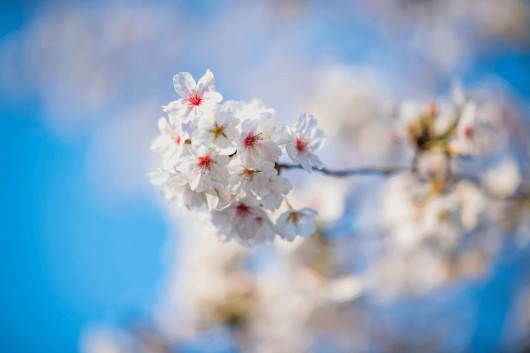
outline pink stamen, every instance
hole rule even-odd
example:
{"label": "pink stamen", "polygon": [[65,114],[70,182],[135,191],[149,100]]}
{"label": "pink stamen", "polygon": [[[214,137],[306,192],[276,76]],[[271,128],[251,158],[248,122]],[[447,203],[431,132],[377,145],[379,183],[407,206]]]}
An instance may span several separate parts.
{"label": "pink stamen", "polygon": [[306,148],[307,144],[307,142],[300,138],[296,138],[295,141],[296,148],[299,152],[303,152]]}
{"label": "pink stamen", "polygon": [[210,170],[211,166],[214,161],[213,160],[210,156],[206,154],[206,155],[198,157],[198,160],[197,167],[203,171],[207,171]]}
{"label": "pink stamen", "polygon": [[261,133],[257,134],[256,134],[253,132],[251,132],[244,138],[243,143],[246,148],[253,148],[257,146],[259,146],[259,141],[262,140],[261,135]]}
{"label": "pink stamen", "polygon": [[202,101],[202,97],[200,96],[198,92],[193,92],[191,95],[186,98],[189,105],[193,107],[195,107],[201,105]]}
{"label": "pink stamen", "polygon": [[239,217],[246,217],[249,215],[250,211],[249,207],[247,205],[243,204],[239,204],[236,208],[236,215]]}
{"label": "pink stamen", "polygon": [[181,136],[179,135],[175,136],[174,135],[174,140],[177,145],[180,145],[181,141]]}
{"label": "pink stamen", "polygon": [[473,127],[469,126],[468,126],[464,129],[464,133],[466,137],[466,138],[471,139],[472,139],[474,135],[474,131]]}

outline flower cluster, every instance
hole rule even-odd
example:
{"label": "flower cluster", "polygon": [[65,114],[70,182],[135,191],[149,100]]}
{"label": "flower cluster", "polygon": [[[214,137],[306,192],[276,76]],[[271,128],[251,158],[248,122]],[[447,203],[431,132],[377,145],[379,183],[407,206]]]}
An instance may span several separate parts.
{"label": "flower cluster", "polygon": [[255,101],[249,103],[237,101],[222,102],[223,97],[215,89],[214,75],[209,69],[197,83],[188,72],[177,73],[172,80],[176,91],[180,98],[162,107],[167,116],[159,119],[160,134],[152,144],[152,149],[163,156],[162,166],[150,175],[152,182],[162,187],[167,198],[175,200],[189,209],[208,210],[222,240],[234,239],[247,246],[260,242],[271,242],[278,234],[281,238],[291,241],[297,236],[310,236],[316,229],[314,222],[317,212],[307,208],[295,210],[286,202],[288,210],[279,216],[275,224],[271,219],[272,213],[279,210],[292,187],[290,181],[279,174],[281,168],[278,163],[285,151],[295,164],[299,165],[309,173],[314,168],[323,168],[322,163],[314,153],[324,143],[324,134],[318,127],[314,117],[303,113],[292,127],[281,124],[275,111]]}
{"label": "flower cluster", "polygon": [[[528,249],[529,178],[511,149],[515,140],[525,141],[529,130],[521,128],[519,138],[512,126],[524,126],[508,104],[485,93],[471,91],[468,98],[460,89],[453,90],[453,99],[441,98],[434,102],[408,101],[397,106],[385,104],[389,99],[365,90],[371,85],[342,69],[331,71],[333,89],[308,96],[310,110],[326,117],[326,130],[333,142],[327,161],[329,165],[302,183],[293,183],[292,190],[283,172],[292,168],[316,171],[321,163],[312,153],[322,142],[322,134],[311,117],[304,116],[290,129],[275,122],[274,112],[256,103],[216,102],[210,112],[180,111],[187,101],[173,102],[165,108],[169,117],[160,120],[161,135],[152,148],[163,153],[163,166],[153,176],[170,198],[177,198],[190,208],[209,210],[190,214],[172,214],[172,222],[188,225],[182,229],[164,299],[159,303],[148,324],[138,329],[90,334],[87,341],[95,344],[86,353],[108,348],[126,352],[138,347],[149,350],[191,348],[205,351],[216,341],[216,350],[255,352],[311,352],[325,346],[329,352],[392,351],[397,345],[411,351],[427,347],[442,351],[464,351],[475,334],[474,323],[482,317],[474,312],[477,290],[496,269],[492,265],[517,249]],[[220,244],[208,240],[214,234],[248,244],[271,239],[277,233],[286,240],[314,232],[316,211],[309,208],[293,210],[285,198],[288,192],[288,202],[317,208],[321,225],[316,235],[293,243],[282,242],[272,251],[245,251],[238,243]],[[433,320],[429,312],[412,316],[410,310],[426,305],[444,311],[450,306],[455,310]],[[521,281],[520,296],[528,297],[528,281]],[[207,169],[210,163],[220,170],[195,174],[194,169]],[[290,156],[296,165],[279,162],[281,155]],[[203,100],[201,94],[194,96],[192,87],[187,95],[194,101]],[[442,301],[437,299],[441,292],[453,293]],[[446,331],[460,337],[448,342]],[[328,166],[347,165],[355,166],[336,170]],[[346,91],[344,102],[334,99]],[[520,313],[519,303],[509,310]],[[362,167],[362,161],[370,161],[370,167]],[[287,212],[278,211],[284,202]],[[262,148],[252,149],[257,140]],[[469,329],[462,330],[463,319]]]}
{"label": "flower cluster", "polygon": [[429,152],[439,152],[456,157],[460,156],[465,157],[476,154],[476,138],[477,128],[481,128],[478,124],[476,117],[477,113],[477,106],[475,102],[467,97],[459,86],[455,85],[452,92],[453,96],[452,102],[446,102],[439,104],[431,103],[427,105],[417,102],[405,102],[398,108],[398,125],[406,127],[405,135],[418,153]]}

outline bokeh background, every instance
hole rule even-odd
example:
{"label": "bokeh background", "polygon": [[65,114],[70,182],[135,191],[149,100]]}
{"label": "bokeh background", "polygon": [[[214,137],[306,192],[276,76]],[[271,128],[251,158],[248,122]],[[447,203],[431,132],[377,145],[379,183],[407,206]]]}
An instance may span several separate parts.
{"label": "bokeh background", "polygon": [[[324,73],[351,67],[360,75],[373,77],[384,94],[396,101],[411,98],[428,100],[446,92],[456,77],[469,87],[491,86],[509,97],[526,117],[530,111],[530,10],[527,1],[404,0],[310,1],[109,1],[2,1],[0,5],[0,325],[0,352],[73,352],[79,350],[81,333],[95,323],[116,326],[148,316],[153,305],[159,300],[178,239],[160,203],[157,190],[149,184],[147,173],[157,164],[148,147],[156,135],[160,106],[176,98],[170,80],[177,71],[188,71],[199,77],[208,67],[216,74],[217,88],[226,98],[249,99],[258,97],[290,119],[310,107],[322,86]],[[471,347],[479,351],[501,339],[491,334],[501,329],[508,305],[500,291],[491,290],[482,303],[483,311]],[[500,268],[489,286],[509,287],[512,268]]]}

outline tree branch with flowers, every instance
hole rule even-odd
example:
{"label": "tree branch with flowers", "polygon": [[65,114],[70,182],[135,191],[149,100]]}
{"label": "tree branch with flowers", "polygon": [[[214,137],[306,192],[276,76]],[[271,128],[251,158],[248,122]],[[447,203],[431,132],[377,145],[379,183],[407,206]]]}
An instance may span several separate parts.
{"label": "tree branch with flowers", "polygon": [[[246,246],[264,242],[272,242],[276,236],[292,242],[297,236],[308,237],[316,231],[315,220],[318,214],[316,210],[309,208],[294,209],[286,199],[293,186],[282,172],[293,169],[302,169],[309,173],[315,171],[334,177],[369,175],[387,176],[408,170],[419,175],[418,165],[425,154],[437,153],[444,157],[445,172],[427,176],[437,189],[444,190],[452,179],[451,164],[454,157],[468,156],[473,153],[474,118],[476,105],[459,90],[454,91],[454,118],[441,127],[437,105],[432,104],[421,114],[415,112],[406,124],[406,135],[415,152],[410,166],[386,167],[369,167],[341,170],[327,169],[316,154],[326,139],[313,115],[301,114],[292,126],[281,124],[275,111],[257,102],[223,101],[221,94],[215,91],[215,80],[212,72],[207,70],[197,83],[189,72],[180,72],[173,77],[174,88],[180,98],[162,107],[167,116],[159,119],[160,134],[152,144],[152,149],[162,155],[162,165],[150,175],[152,182],[162,188],[166,197],[175,201],[186,208],[209,213],[220,238],[225,241],[233,239]],[[283,205],[286,210],[273,221],[272,217]],[[280,162],[283,155],[288,155],[292,163]],[[406,110],[397,113],[407,116]]]}

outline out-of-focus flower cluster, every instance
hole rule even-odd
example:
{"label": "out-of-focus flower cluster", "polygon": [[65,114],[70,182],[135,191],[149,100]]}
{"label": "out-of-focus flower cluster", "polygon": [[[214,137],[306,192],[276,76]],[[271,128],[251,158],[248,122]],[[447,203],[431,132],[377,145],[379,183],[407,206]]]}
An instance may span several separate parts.
{"label": "out-of-focus flower cluster", "polygon": [[288,179],[280,175],[280,157],[286,151],[292,161],[310,173],[313,167],[322,168],[322,163],[314,153],[324,143],[324,133],[318,128],[314,116],[302,114],[291,128],[280,123],[275,111],[257,102],[230,101],[221,103],[223,97],[215,89],[214,75],[208,70],[197,83],[188,72],[175,74],[173,81],[175,91],[181,98],[163,107],[168,116],[159,120],[160,135],[152,145],[152,149],[163,156],[162,167],[150,175],[154,184],[161,185],[167,198],[176,200],[181,205],[191,209],[208,210],[222,240],[235,239],[246,246],[258,243],[273,241],[277,233],[281,238],[291,241],[297,236],[309,236],[315,232],[314,219],[318,213],[308,208],[294,210],[286,200],[288,210],[281,214],[274,225],[268,214],[280,208],[292,187]]}

